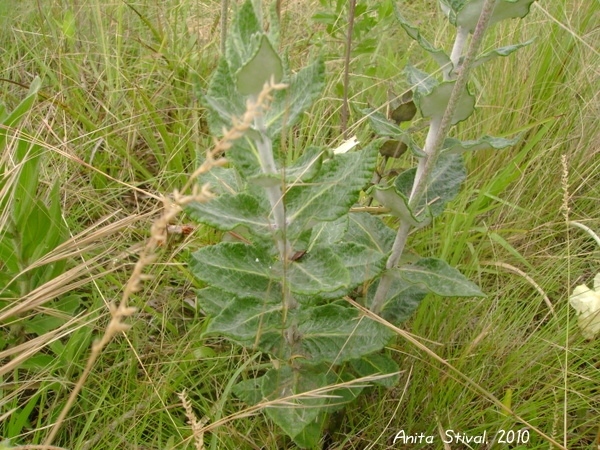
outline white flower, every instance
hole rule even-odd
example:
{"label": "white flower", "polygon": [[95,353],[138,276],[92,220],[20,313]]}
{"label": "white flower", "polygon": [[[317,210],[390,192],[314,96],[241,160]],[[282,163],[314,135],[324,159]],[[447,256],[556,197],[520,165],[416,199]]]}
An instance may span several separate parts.
{"label": "white flower", "polygon": [[343,141],[341,145],[334,150],[334,154],[342,154],[347,152],[359,143],[355,135],[353,137],[347,140]]}
{"label": "white flower", "polygon": [[585,338],[589,339],[593,339],[600,330],[600,272],[594,277],[594,289],[590,289],[585,285],[580,285],[576,287],[569,299],[570,304],[578,312],[578,323]]}

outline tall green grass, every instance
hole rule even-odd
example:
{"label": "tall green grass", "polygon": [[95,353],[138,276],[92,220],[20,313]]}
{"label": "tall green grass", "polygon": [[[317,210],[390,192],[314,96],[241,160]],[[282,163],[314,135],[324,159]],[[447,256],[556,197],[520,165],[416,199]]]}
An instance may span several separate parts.
{"label": "tall green grass", "polygon": [[[582,339],[567,298],[575,285],[590,281],[600,268],[599,247],[581,230],[568,227],[562,211],[563,197],[561,155],[567,156],[570,217],[598,230],[600,160],[598,156],[597,37],[594,33],[595,2],[562,0],[533,7],[526,19],[496,26],[488,37],[487,46],[521,42],[538,35],[536,43],[474,72],[480,111],[457,130],[462,138],[523,132],[522,143],[510,149],[474,153],[467,158],[470,174],[463,192],[443,217],[412,237],[410,251],[447,260],[480,284],[489,296],[485,300],[427,298],[406,328],[438,354],[499,399],[504,399],[515,412],[569,449],[590,448],[597,439],[600,417],[598,343]],[[0,98],[14,107],[35,75],[44,78],[39,101],[22,126],[46,144],[42,177],[48,185],[60,179],[63,217],[70,235],[91,236],[87,248],[67,260],[82,282],[70,292],[80,298],[79,316],[69,320],[64,329],[36,340],[32,333],[5,343],[2,352],[31,340],[24,363],[0,377],[0,437],[10,436],[12,444],[41,445],[85,364],[91,341],[107,324],[106,302],[119,297],[158,206],[152,196],[180,186],[195,164],[196,154],[210,145],[201,109],[193,93],[194,76],[204,82],[214,69],[219,49],[218,1],[108,2],[98,0],[45,2],[0,2],[2,60]],[[239,412],[244,406],[229,392],[233,383],[266,363],[219,339],[201,339],[203,315],[192,307],[195,285],[184,264],[186,251],[219,238],[200,228],[182,242],[168,243],[150,270],[154,278],[134,300],[140,312],[131,323],[135,326],[105,349],[54,444],[69,449],[194,448],[189,426],[177,394],[186,389],[198,417],[210,424]],[[398,430],[437,436],[435,448],[443,448],[438,430],[452,429],[474,435],[523,427],[439,363],[399,338],[390,349],[405,371],[396,389],[376,388],[329,424],[328,448],[404,448],[391,442]],[[293,61],[305,60],[316,42],[329,57],[327,91],[297,127],[288,131],[288,151],[298,154],[305,145],[338,142],[342,45],[309,18],[318,6],[317,2],[283,2],[282,33]],[[385,105],[388,85],[402,86],[404,63],[425,64],[423,55],[403,38],[392,18],[376,25],[383,38],[373,53],[356,56],[351,63],[351,104],[357,107]],[[261,416],[235,418],[205,433],[205,444],[211,448],[294,448],[271,424]],[[428,37],[438,45],[449,45],[434,2],[406,4],[407,18],[429,24]],[[371,139],[366,125],[355,108],[349,123],[362,141]],[[527,448],[551,449],[550,444],[533,434]],[[65,347],[59,359],[47,344],[54,339]],[[18,356],[3,354],[2,366]],[[540,291],[553,303],[552,314]]]}

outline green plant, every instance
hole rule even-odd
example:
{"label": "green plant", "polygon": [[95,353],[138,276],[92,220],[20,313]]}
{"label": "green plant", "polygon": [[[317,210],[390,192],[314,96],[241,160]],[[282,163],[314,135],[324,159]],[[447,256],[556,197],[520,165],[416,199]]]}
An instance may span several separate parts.
{"label": "green plant", "polygon": [[[391,210],[391,214],[402,220],[394,242],[391,254],[386,264],[386,271],[379,284],[370,307],[373,312],[380,313],[385,309],[394,279],[398,278],[396,268],[403,254],[409,233],[430,223],[434,217],[441,215],[447,203],[455,198],[466,176],[466,172],[461,154],[471,150],[501,149],[515,144],[519,140],[485,136],[475,141],[461,141],[447,136],[452,126],[470,117],[475,110],[475,98],[468,88],[467,83],[471,69],[498,56],[506,56],[531,42],[500,48],[478,56],[478,51],[488,26],[502,19],[525,16],[534,0],[501,1],[491,0],[459,0],[450,2],[441,0],[442,8],[457,31],[452,52],[450,56],[427,41],[418,29],[410,25],[396,7],[396,15],[404,31],[422,47],[439,65],[444,79],[440,82],[432,75],[409,65],[406,69],[409,83],[413,86],[414,91],[391,111],[390,119],[372,110],[365,110],[374,129],[379,135],[388,137],[391,147],[383,154],[387,157],[398,157],[408,148],[419,159],[417,168],[405,171],[385,185],[376,185],[370,191],[377,200]],[[424,284],[435,293],[446,296],[473,295],[478,293],[469,289],[435,289],[426,281],[430,275],[450,268],[437,261],[425,269],[418,277],[399,275],[407,282]],[[410,131],[403,129],[399,125],[412,119],[417,109],[424,118],[430,118],[427,135],[422,149],[414,140]],[[474,33],[470,45],[465,52],[465,44],[470,33]]]}
{"label": "green plant", "polygon": [[[3,214],[0,229],[0,350],[4,358],[29,346],[29,342],[33,342],[66,324],[80,305],[80,297],[74,294],[60,296],[52,301],[40,301],[44,296],[44,285],[64,273],[66,262],[64,258],[46,258],[48,254],[59,246],[65,239],[66,228],[63,222],[58,180],[48,189],[40,179],[44,149],[19,125],[32,109],[42,82],[36,77],[31,84],[27,96],[10,113],[0,104],[0,148],[7,157],[0,167],[0,210]],[[50,340],[48,351],[11,360],[6,359],[0,371],[0,378],[10,371],[9,380],[18,381],[23,377],[22,373],[60,365],[68,371],[79,343],[85,342],[86,336],[76,332],[69,340]],[[22,403],[18,389],[2,389],[2,398],[14,412],[0,427],[1,436],[12,438],[19,435],[30,425],[29,418],[34,409],[44,410],[43,404],[49,390],[56,389],[56,383],[41,383],[39,390]],[[33,314],[27,314],[36,300],[40,303],[46,303],[46,308]]]}
{"label": "green plant", "polygon": [[[409,258],[403,254],[409,232],[424,227],[443,212],[446,204],[455,198],[466,175],[461,153],[478,148],[505,148],[517,141],[487,136],[469,143],[446,137],[451,126],[469,117],[474,109],[474,96],[465,90],[470,68],[494,56],[508,54],[519,46],[499,50],[475,59],[486,25],[495,21],[497,15],[512,17],[511,7],[528,5],[532,2],[501,2],[494,11],[494,1],[444,3],[452,23],[458,25],[457,43],[451,57],[432,46],[396,12],[402,27],[440,63],[444,76],[442,83],[415,68],[408,67],[409,80],[415,87],[414,96],[392,112],[392,122],[376,112],[366,111],[377,133],[395,140],[395,148],[408,147],[419,160],[418,168],[406,171],[391,180],[382,177],[368,192],[402,222],[396,233],[380,219],[354,209],[363,188],[371,181],[384,140],[375,140],[360,151],[347,152],[318,147],[306,147],[298,159],[290,161],[280,137],[286,128],[294,126],[319,95],[324,81],[324,65],[320,59],[290,76],[287,60],[276,52],[279,31],[273,11],[268,33],[263,30],[262,18],[248,1],[241,6],[230,28],[225,52],[205,94],[200,93],[210,112],[208,125],[215,136],[233,128],[245,131],[226,152],[233,168],[216,168],[201,178],[201,183],[210,182],[218,197],[209,203],[191,203],[185,211],[195,220],[236,236],[239,240],[204,247],[190,255],[191,272],[207,286],[198,291],[198,302],[211,319],[205,333],[224,335],[243,346],[270,355],[274,367],[235,385],[234,393],[249,404],[263,406],[268,414],[300,447],[314,447],[320,438],[326,415],[356,398],[367,380],[389,387],[400,369],[394,360],[380,351],[394,336],[389,328],[363,315],[347,301],[350,296],[393,324],[405,321],[429,292],[448,297],[484,296],[480,289],[444,261],[434,258]],[[432,120],[423,149],[398,123],[412,119],[417,109]],[[459,59],[467,33],[476,30],[465,58]],[[238,118],[259,105],[252,122],[241,126]]]}
{"label": "green plant", "polygon": [[[357,2],[353,16],[355,19],[352,29],[352,36],[355,43],[352,47],[352,56],[356,57],[363,54],[368,54],[372,53],[380,39],[374,35],[374,29],[381,20],[391,15],[393,10],[393,2],[390,0],[384,0],[371,5],[366,2]],[[326,33],[332,38],[338,41],[342,42],[347,40],[348,14],[345,8],[349,7],[349,2],[341,0],[320,0],[319,2],[322,9],[313,15],[313,20],[319,23],[324,24]]]}
{"label": "green plant", "polygon": [[[65,229],[62,219],[58,181],[45,193],[39,178],[42,156],[42,147],[23,131],[17,128],[18,123],[30,111],[41,85],[41,80],[37,77],[31,84],[27,97],[10,113],[6,113],[4,105],[0,105],[0,147],[13,157],[12,161],[0,168],[3,175],[0,181],[0,188],[4,193],[0,200],[0,210],[4,212],[0,238],[0,307],[6,307],[10,299],[22,297],[63,272],[65,267],[65,259],[47,263],[38,263],[41,258],[64,241]],[[48,204],[43,200],[46,195]]]}

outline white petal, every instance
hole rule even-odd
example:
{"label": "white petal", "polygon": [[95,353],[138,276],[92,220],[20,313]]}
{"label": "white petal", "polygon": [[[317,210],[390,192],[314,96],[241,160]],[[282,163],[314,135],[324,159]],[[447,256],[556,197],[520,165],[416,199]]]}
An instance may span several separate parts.
{"label": "white petal", "polygon": [[598,292],[600,292],[600,271],[594,278],[594,290]]}
{"label": "white petal", "polygon": [[600,301],[596,292],[590,289],[585,285],[578,285],[574,290],[572,295],[570,296],[569,301],[573,308],[580,314],[586,312],[590,312],[595,310],[596,306]]}
{"label": "white petal", "polygon": [[583,314],[578,317],[578,324],[582,332],[583,336],[587,339],[593,339],[600,331],[600,311],[597,311],[593,313],[587,313]]}
{"label": "white petal", "polygon": [[351,149],[359,143],[355,135],[353,137],[349,139],[344,141],[341,145],[334,150],[334,154],[340,154],[348,152]]}

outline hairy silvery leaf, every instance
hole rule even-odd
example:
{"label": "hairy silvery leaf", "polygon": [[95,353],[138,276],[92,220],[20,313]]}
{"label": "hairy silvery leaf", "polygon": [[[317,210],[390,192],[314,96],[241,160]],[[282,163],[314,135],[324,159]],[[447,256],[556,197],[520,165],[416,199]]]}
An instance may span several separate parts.
{"label": "hairy silvery leaf", "polygon": [[472,150],[480,150],[492,148],[497,149],[502,149],[517,144],[520,139],[520,135],[515,138],[511,139],[490,136],[486,135],[479,139],[467,141],[462,141],[452,138],[448,138],[444,141],[443,148],[443,152],[448,154],[457,153],[463,153]]}
{"label": "hairy silvery leaf", "polygon": [[309,252],[298,261],[288,262],[285,275],[289,288],[294,294],[309,295],[315,295],[324,292],[332,292],[348,285],[351,280],[349,273],[340,257],[331,248],[323,247],[319,247]]}
{"label": "hairy silvery leaf", "polygon": [[222,231],[229,231],[239,226],[244,226],[256,233],[267,234],[271,233],[269,219],[270,209],[267,202],[246,193],[234,194],[224,194],[208,202],[191,202],[185,208],[185,212],[197,222],[205,224]]}
{"label": "hairy silvery leaf", "polygon": [[323,435],[324,415],[325,412],[329,412],[329,407],[322,408],[321,412],[317,418],[311,422],[298,434],[293,439],[294,443],[300,448],[304,448],[308,449],[317,448],[320,441]]}
{"label": "hairy silvery leaf", "polygon": [[286,197],[286,210],[288,222],[288,236],[296,237],[307,228],[312,226],[318,221],[333,221],[345,214],[352,205],[357,201],[360,191],[371,179],[376,163],[379,141],[376,141],[361,151],[352,152],[336,155],[331,159],[323,163],[323,169],[312,179],[310,184],[293,186],[288,191]]}
{"label": "hairy silvery leaf", "polygon": [[250,405],[254,405],[260,402],[263,398],[262,386],[264,375],[261,377],[248,379],[240,382],[233,387],[233,393],[239,398],[246,403]]}
{"label": "hairy silvery leaf", "polygon": [[[256,142],[258,132],[251,130],[247,130],[243,137],[232,142],[232,147],[228,150],[227,155],[228,160],[234,165],[242,177],[249,180],[264,174]],[[278,150],[273,148],[274,157],[276,164],[280,165],[279,154]]]}
{"label": "hairy silvery leaf", "polygon": [[305,149],[300,157],[290,166],[285,168],[285,174],[286,184],[291,185],[309,181],[317,175],[321,169],[324,159],[330,156],[326,150],[319,147],[310,146]]}
{"label": "hairy silvery leaf", "polygon": [[206,246],[191,254],[190,267],[193,274],[199,279],[215,287],[240,296],[250,296],[271,302],[280,300],[281,289],[278,283],[272,268],[275,262],[271,254],[265,249],[242,243],[229,243],[223,242],[216,245]]}
{"label": "hairy silvery leaf", "polygon": [[[273,369],[266,374],[255,379],[247,380],[238,383],[233,389],[234,394],[250,405],[254,405],[262,401],[269,402],[288,395],[290,389],[295,394],[301,394],[308,390],[294,390],[293,386],[299,387],[294,381],[289,379],[292,374],[297,379],[316,380],[320,381],[310,389],[310,385],[304,384],[304,389],[313,390],[350,382],[356,378],[348,372],[337,373],[331,371],[327,365],[318,365],[314,366],[303,366],[293,369],[288,366],[278,369]],[[310,407],[319,410],[319,415],[309,421],[302,430],[292,438],[300,448],[313,448],[322,435],[321,427],[323,423],[322,416],[324,412],[331,413],[342,408],[348,403],[356,399],[364,387],[365,383],[350,384],[344,387],[325,391],[319,396],[326,401]],[[287,401],[285,405],[273,405],[272,408],[292,408]],[[282,384],[289,389],[285,395],[282,391]],[[295,432],[301,427],[289,428],[290,432]],[[314,396],[307,395],[306,399]],[[301,397],[296,401],[303,401]]]}
{"label": "hairy silvery leaf", "polygon": [[266,173],[261,173],[248,177],[248,181],[253,184],[261,187],[268,188],[276,186],[280,186],[282,183],[282,176],[278,174]]}
{"label": "hairy silvery leaf", "polygon": [[368,118],[371,127],[376,134],[380,136],[386,136],[398,139],[406,133],[406,132],[395,123],[387,119],[385,115],[371,108],[367,108],[360,111]]}
{"label": "hairy silvery leaf", "polygon": [[[441,120],[445,112],[456,81],[447,81],[439,84],[428,94],[415,96],[415,100],[420,110],[423,117],[431,117],[432,120]],[[451,120],[451,124],[455,124],[468,118],[475,111],[475,97],[466,90],[460,97],[456,108]]]}
{"label": "hairy silvery leaf", "polygon": [[236,301],[237,297],[228,292],[222,290],[214,287],[207,287],[196,291],[197,297],[197,302],[203,313],[209,316],[215,317],[219,314],[230,304]]}
{"label": "hairy silvery leaf", "polygon": [[[386,355],[382,354],[372,354],[370,355],[366,355],[359,359],[353,360],[350,362],[352,367],[360,377],[365,377],[378,374],[380,375],[387,374],[391,374],[399,372],[399,366],[393,359]],[[398,374],[392,376],[373,381],[373,383],[379,385],[390,388],[396,384],[399,378]]]}
{"label": "hairy silvery leaf", "polygon": [[422,36],[420,31],[418,28],[414,27],[407,21],[405,19],[400,12],[400,8],[399,4],[396,4],[395,9],[396,18],[400,23],[402,27],[408,35],[410,37],[416,41],[422,48],[430,54],[444,72],[445,73],[450,73],[452,66],[449,56],[441,49],[436,48],[427,40]]}
{"label": "hairy silvery leaf", "polygon": [[[356,399],[364,388],[372,384],[370,383],[359,382],[361,383],[352,384],[338,388],[330,392],[331,398],[329,398],[328,405],[326,409],[327,414],[343,409],[346,404],[351,402]],[[351,382],[357,378],[354,375],[346,371],[341,371],[337,374],[327,368],[323,368],[328,372],[328,378],[329,386],[333,386],[337,384]]]}
{"label": "hairy silvery leaf", "polygon": [[[297,301],[305,305],[310,305],[325,300],[331,300],[338,299],[350,294],[352,290],[356,288],[365,282],[377,276],[384,270],[387,257],[387,255],[370,248],[351,242],[333,244],[330,248],[334,253],[340,256],[340,262],[349,275],[348,281],[335,291],[326,291],[323,289],[309,296],[298,290],[294,291],[296,293],[295,297]],[[304,256],[301,263],[304,263]],[[312,252],[307,253],[309,256]]]}
{"label": "hairy silvery leaf", "polygon": [[268,13],[269,19],[268,29],[267,34],[272,42],[276,44],[280,42],[280,32],[281,30],[279,18],[278,9],[281,5],[277,2],[271,2]]}
{"label": "hairy silvery leaf", "polygon": [[[460,190],[460,186],[466,177],[466,171],[462,156],[457,154],[442,154],[438,159],[427,181],[427,185],[426,190],[419,204],[413,209],[418,213],[417,220],[422,220],[420,210],[424,211],[428,210],[435,218],[442,214],[446,204],[457,196]],[[396,179],[394,185],[398,193],[402,194],[404,198],[408,198],[413,186],[416,169],[412,168],[402,173]]]}
{"label": "hairy silvery leaf", "polygon": [[[337,299],[349,294],[354,289],[377,276],[384,270],[387,257],[387,255],[371,248],[351,242],[343,242],[335,244],[331,247],[333,251],[341,257],[341,260],[350,277],[349,281],[344,288],[333,292],[326,296],[321,294],[320,299]],[[298,301],[303,301],[299,297]]]}
{"label": "hairy silvery leaf", "polygon": [[306,361],[314,364],[324,362],[339,364],[379,350],[384,347],[392,336],[391,332],[387,327],[364,316],[356,309],[336,304],[330,304],[322,306],[310,308],[298,317],[298,331],[301,336],[300,346]]}
{"label": "hairy silvery leaf", "polygon": [[322,58],[318,58],[311,64],[290,77],[288,88],[273,93],[274,100],[265,116],[265,121],[267,125],[268,134],[273,140],[280,139],[281,132],[284,127],[288,128],[296,124],[302,115],[314,102],[321,94],[325,84],[325,65]]}
{"label": "hairy silvery leaf", "polygon": [[211,114],[208,115],[208,123],[211,134],[218,136],[222,136],[223,128],[228,129],[232,127],[232,116],[241,117],[244,113],[246,109],[244,97],[236,90],[235,84],[230,72],[230,68],[226,60],[223,57],[219,62],[217,69],[211,79],[206,94],[204,94],[198,89],[197,94],[205,105],[210,109]]}
{"label": "hairy silvery leaf", "polygon": [[283,76],[283,66],[281,60],[275,51],[267,36],[263,35],[259,46],[252,58],[243,65],[236,73],[237,89],[243,95],[247,95],[258,96],[266,83],[272,80],[276,83],[280,82]]}
{"label": "hairy silvery leaf", "polygon": [[348,229],[344,237],[344,241],[362,245],[383,254],[387,254],[392,248],[396,233],[381,220],[365,212],[351,212],[348,216]]}
{"label": "hairy silvery leaf", "polygon": [[[439,82],[425,72],[421,71],[410,65],[405,68],[410,83],[414,86],[414,101],[417,105],[423,117],[431,117],[433,121],[440,121],[444,114],[448,105],[449,100],[455,85],[455,81],[451,81]],[[466,89],[458,100],[457,105],[450,123],[455,124],[466,119],[474,112],[475,102],[475,97]]]}
{"label": "hairy silvery leaf", "polygon": [[413,100],[417,101],[415,98],[417,94],[422,96],[427,95],[432,92],[435,87],[440,84],[431,74],[420,70],[408,63],[404,70],[407,76],[407,81],[412,86],[413,94]]}
{"label": "hairy silvery leaf", "polygon": [[310,250],[315,247],[324,246],[328,246],[340,242],[343,238],[348,229],[348,215],[344,215],[334,221],[322,222],[316,225],[310,230],[310,234],[306,242],[306,248]]}
{"label": "hairy silvery leaf", "polygon": [[[209,184],[211,192],[217,195],[226,194],[235,194],[241,192],[244,188],[245,183],[239,173],[235,168],[226,168],[217,166],[206,172],[198,176],[196,180],[199,186],[203,186],[206,182]],[[200,157],[197,162],[198,168],[204,161],[204,157]]]}
{"label": "hairy silvery leaf", "polygon": [[[479,20],[485,0],[440,0],[440,6],[449,19],[454,26],[460,26],[466,28],[472,34]],[[528,14],[531,4],[536,0],[498,0],[489,23],[490,26],[500,21],[511,18],[522,18]]]}
{"label": "hairy silvery leaf", "polygon": [[423,258],[414,264],[401,267],[390,271],[393,275],[415,285],[421,286],[438,295],[449,297],[486,297],[479,287],[470,281],[456,269],[452,267],[442,260],[435,258]]}
{"label": "hairy silvery leaf", "polygon": [[[273,303],[268,303],[252,297],[236,297],[228,302],[217,315],[211,318],[205,333],[226,336],[247,348],[260,350],[269,353],[275,357],[284,359],[289,358],[289,349],[284,344],[283,327],[283,302]],[[232,296],[222,291],[224,295]]]}
{"label": "hairy silvery leaf", "polygon": [[[405,145],[414,155],[419,157],[424,156],[423,152],[416,144],[413,140],[410,134],[405,131],[392,121],[387,119],[385,115],[371,108],[361,109],[361,112],[366,115],[369,120],[370,125],[374,132],[380,136],[385,136],[393,138],[392,140],[400,142],[400,151],[402,154]],[[380,144],[380,153],[385,156],[391,156],[382,152],[387,151],[386,144],[391,140],[387,140]],[[393,148],[394,152],[396,152],[396,148]]]}
{"label": "hairy silvery leaf", "polygon": [[[420,228],[429,224],[431,220],[431,215],[426,207],[421,211],[413,211],[409,204],[409,198],[410,192],[407,194],[400,190],[394,184],[390,186],[375,185],[366,192],[371,195],[382,205],[390,209],[390,214],[397,217],[415,227]],[[414,171],[412,176],[414,177]]]}
{"label": "hairy silvery leaf", "polygon": [[478,57],[474,62],[472,67],[476,67],[498,56],[504,57],[509,55],[521,48],[529,45],[534,42],[536,38],[533,38],[523,43],[517,44],[512,45],[499,48],[486,53]]}
{"label": "hairy silvery leaf", "polygon": [[262,19],[257,17],[253,6],[251,0],[246,0],[235,14],[228,31],[226,46],[226,59],[233,73],[237,72],[256,52],[260,43],[260,38],[263,34]]}
{"label": "hairy silvery leaf", "polygon": [[[401,324],[410,318],[417,309],[423,300],[429,293],[429,291],[418,286],[407,282],[402,279],[393,279],[381,311],[381,316],[388,321],[395,324]],[[380,280],[377,280],[370,285],[367,294],[367,306],[371,305]]]}
{"label": "hairy silvery leaf", "polygon": [[326,387],[329,383],[326,371],[313,371],[306,368],[300,369],[293,369],[287,365],[279,369],[271,369],[263,376],[256,379],[242,382],[235,386],[233,392],[243,400],[250,404],[255,404],[262,400],[271,401],[284,398],[285,404],[274,404],[264,410],[267,415],[287,434],[303,448],[312,448],[317,444],[321,436],[321,424],[317,421],[330,399],[324,395],[298,395],[303,393]]}

